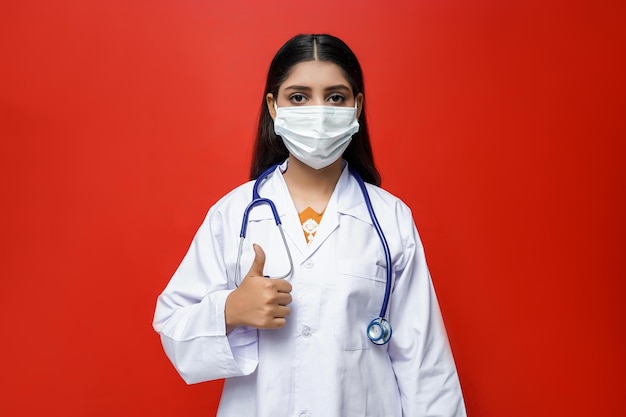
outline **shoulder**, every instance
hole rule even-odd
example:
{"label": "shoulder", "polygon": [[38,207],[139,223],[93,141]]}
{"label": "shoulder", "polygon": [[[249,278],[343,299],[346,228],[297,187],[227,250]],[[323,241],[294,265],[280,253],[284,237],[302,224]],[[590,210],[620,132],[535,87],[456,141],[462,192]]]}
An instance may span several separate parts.
{"label": "shoulder", "polygon": [[231,209],[235,206],[239,207],[244,203],[247,205],[251,200],[254,181],[248,181],[235,188],[223,196],[210,208],[209,213],[216,212],[227,211]]}
{"label": "shoulder", "polygon": [[389,230],[394,232],[388,234],[397,236],[401,242],[401,247],[405,250],[410,250],[417,247],[422,248],[422,243],[415,222],[411,208],[401,199],[388,191],[371,184],[365,184],[376,216],[380,223],[383,230]]}
{"label": "shoulder", "polygon": [[367,191],[373,204],[375,205],[379,205],[388,209],[394,208],[393,209],[395,213],[404,216],[412,217],[412,213],[410,208],[401,198],[378,186],[369,183],[365,183]]}
{"label": "shoulder", "polygon": [[202,222],[201,228],[209,228],[217,230],[222,227],[220,225],[228,221],[235,216],[240,216],[251,199],[252,194],[253,182],[252,181],[241,184],[220,198],[208,209]]}
{"label": "shoulder", "polygon": [[[236,207],[240,211],[234,210],[238,212],[243,210],[253,199],[253,190],[256,183],[272,184],[277,185],[280,175],[276,173],[280,172],[276,165],[271,173],[269,170],[262,174],[262,179],[251,180],[246,182],[235,188],[221,198],[211,207],[210,212],[228,211]],[[272,194],[271,185],[268,194]],[[267,191],[264,187],[261,192]],[[279,168],[282,169],[284,165]]]}

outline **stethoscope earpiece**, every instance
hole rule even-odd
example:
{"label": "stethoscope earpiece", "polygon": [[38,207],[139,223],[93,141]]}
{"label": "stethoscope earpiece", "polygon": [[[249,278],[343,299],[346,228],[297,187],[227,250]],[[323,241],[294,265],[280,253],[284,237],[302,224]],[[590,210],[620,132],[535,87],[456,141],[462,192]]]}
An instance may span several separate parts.
{"label": "stethoscope earpiece", "polygon": [[380,317],[375,319],[370,322],[367,328],[367,333],[368,337],[374,344],[378,345],[382,345],[387,343],[391,339],[392,329],[390,324],[385,318]]}

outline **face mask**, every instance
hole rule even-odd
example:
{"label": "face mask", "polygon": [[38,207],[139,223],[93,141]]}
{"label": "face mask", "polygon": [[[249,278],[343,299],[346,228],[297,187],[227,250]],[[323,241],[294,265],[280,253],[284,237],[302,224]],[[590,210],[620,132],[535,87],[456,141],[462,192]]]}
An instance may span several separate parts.
{"label": "face mask", "polygon": [[328,106],[298,106],[278,108],[275,103],[276,115],[274,122],[275,133],[281,137],[290,154],[307,165],[315,169],[322,169],[339,159],[351,141],[352,135],[359,131],[359,124],[356,118],[356,108]]}

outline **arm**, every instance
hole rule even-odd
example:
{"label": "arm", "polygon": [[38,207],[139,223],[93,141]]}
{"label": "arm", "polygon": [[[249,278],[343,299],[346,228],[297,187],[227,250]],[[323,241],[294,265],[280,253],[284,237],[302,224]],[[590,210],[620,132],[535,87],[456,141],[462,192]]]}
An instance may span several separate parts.
{"label": "arm", "polygon": [[250,374],[255,370],[258,362],[256,329],[238,327],[227,335],[224,312],[226,300],[232,291],[228,285],[222,245],[223,234],[222,220],[219,214],[212,209],[197,233],[188,252],[167,286],[158,299],[153,324],[155,329],[160,335],[165,352],[183,379],[188,383],[195,383],[209,380]]}
{"label": "arm", "polygon": [[408,208],[402,206],[397,214],[399,231],[407,235],[403,239],[403,254],[400,268],[397,272],[390,308],[389,316],[393,326],[393,333],[388,350],[396,376],[401,396],[403,416],[421,416],[462,417],[466,415],[460,384],[433,286],[427,267],[422,245]]}

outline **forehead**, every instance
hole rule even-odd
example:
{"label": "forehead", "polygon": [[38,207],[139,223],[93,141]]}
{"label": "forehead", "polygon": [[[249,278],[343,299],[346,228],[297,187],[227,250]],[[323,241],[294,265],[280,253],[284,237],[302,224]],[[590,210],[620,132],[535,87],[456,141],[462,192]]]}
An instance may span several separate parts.
{"label": "forehead", "polygon": [[313,88],[334,85],[344,84],[349,87],[350,85],[342,70],[337,64],[326,61],[306,61],[295,64],[288,76],[282,84],[279,89],[283,89],[292,85],[305,86]]}

